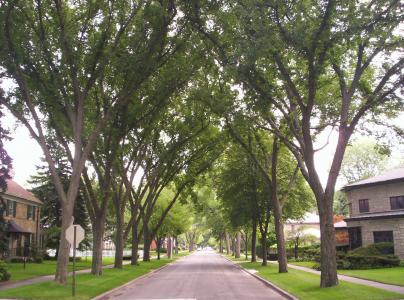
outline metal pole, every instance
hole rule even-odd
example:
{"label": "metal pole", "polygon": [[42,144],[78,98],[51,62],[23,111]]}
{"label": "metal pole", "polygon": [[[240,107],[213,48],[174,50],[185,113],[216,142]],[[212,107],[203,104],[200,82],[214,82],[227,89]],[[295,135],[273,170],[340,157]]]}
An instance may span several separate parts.
{"label": "metal pole", "polygon": [[72,287],[72,296],[75,296],[76,291],[75,280],[75,275],[76,277],[75,271],[75,267],[76,249],[76,226],[74,226],[74,230],[73,247],[73,270]]}

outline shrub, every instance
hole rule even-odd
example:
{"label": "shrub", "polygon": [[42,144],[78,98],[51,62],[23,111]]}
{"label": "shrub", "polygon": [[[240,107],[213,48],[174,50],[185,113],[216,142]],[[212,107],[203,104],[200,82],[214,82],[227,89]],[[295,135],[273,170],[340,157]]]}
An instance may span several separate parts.
{"label": "shrub", "polygon": [[[82,261],[82,257],[76,257],[75,260],[77,262],[81,262]],[[72,262],[73,261],[73,257],[69,257],[69,262]]]}
{"label": "shrub", "polygon": [[37,256],[33,258],[33,262],[36,263],[43,263],[43,257],[41,256]]}
{"label": "shrub", "polygon": [[385,255],[394,254],[394,244],[390,242],[384,242],[380,243],[377,243],[369,245],[364,247],[360,247],[349,252],[350,255],[374,256]]}
{"label": "shrub", "polygon": [[8,271],[7,268],[7,267],[4,261],[0,261],[0,281],[6,281],[10,279],[11,275]]}
{"label": "shrub", "polygon": [[362,269],[379,268],[392,267],[396,267],[400,265],[400,260],[397,256],[393,255],[389,255],[367,256],[355,254],[351,254],[346,257],[346,260],[349,264],[348,268],[353,269]]}

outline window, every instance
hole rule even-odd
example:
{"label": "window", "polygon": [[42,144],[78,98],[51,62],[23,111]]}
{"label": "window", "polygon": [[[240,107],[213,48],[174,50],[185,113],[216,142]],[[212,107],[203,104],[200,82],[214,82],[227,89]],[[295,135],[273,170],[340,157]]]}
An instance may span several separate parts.
{"label": "window", "polygon": [[360,213],[369,212],[369,203],[368,199],[362,199],[360,200],[359,201],[359,211]]}
{"label": "window", "polygon": [[16,217],[16,203],[15,201],[7,200],[7,216],[11,216]]}
{"label": "window", "polygon": [[30,219],[35,220],[35,206],[27,205],[27,219]]}
{"label": "window", "polygon": [[390,201],[391,207],[392,210],[399,209],[404,209],[404,196],[397,196],[393,197],[390,197]]}
{"label": "window", "polygon": [[374,243],[387,242],[394,242],[393,237],[393,231],[377,231],[373,232],[374,239]]}

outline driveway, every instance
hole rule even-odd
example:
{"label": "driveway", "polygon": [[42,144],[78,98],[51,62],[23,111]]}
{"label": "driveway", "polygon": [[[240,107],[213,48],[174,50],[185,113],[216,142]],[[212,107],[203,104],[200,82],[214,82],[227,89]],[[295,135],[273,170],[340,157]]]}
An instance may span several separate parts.
{"label": "driveway", "polygon": [[252,299],[256,300],[265,299],[285,299],[284,297],[260,281],[240,269],[232,263],[214,252],[202,251],[183,258],[171,265],[158,272],[153,273],[148,276],[135,281],[104,296],[101,300],[114,299],[120,300],[129,299],[189,299],[202,300],[213,299],[217,300],[222,299]]}

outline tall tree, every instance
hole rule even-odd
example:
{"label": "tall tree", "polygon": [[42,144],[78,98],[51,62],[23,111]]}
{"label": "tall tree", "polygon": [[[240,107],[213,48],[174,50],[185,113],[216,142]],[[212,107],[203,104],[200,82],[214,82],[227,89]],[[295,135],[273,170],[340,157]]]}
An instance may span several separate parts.
{"label": "tall tree", "polygon": [[[398,33],[398,27],[404,17],[399,1],[378,1],[366,2],[329,0],[325,1],[240,1],[235,4],[230,1],[220,6],[215,3],[210,7],[201,1],[192,1],[193,11],[199,12],[193,19],[196,27],[212,44],[222,65],[229,71],[236,82],[241,84],[246,94],[252,96],[258,116],[253,116],[252,121],[280,139],[296,157],[301,172],[309,184],[315,196],[320,216],[321,244],[321,288],[337,285],[335,237],[333,222],[333,201],[336,182],[346,147],[352,134],[361,120],[370,121],[374,118],[392,115],[403,103],[398,91],[404,82],[402,74],[404,59],[402,55],[402,40]],[[315,142],[319,134],[330,128],[338,130],[338,141],[326,184],[322,185],[314,158],[316,151]]]}
{"label": "tall tree", "polygon": [[7,180],[12,178],[11,177],[10,173],[12,169],[12,160],[4,147],[4,141],[10,139],[8,130],[3,127],[1,121],[3,113],[0,109],[0,251],[3,252],[8,249],[7,224],[4,219],[4,212],[6,208],[6,204],[2,196],[2,193],[6,192],[7,188]]}

